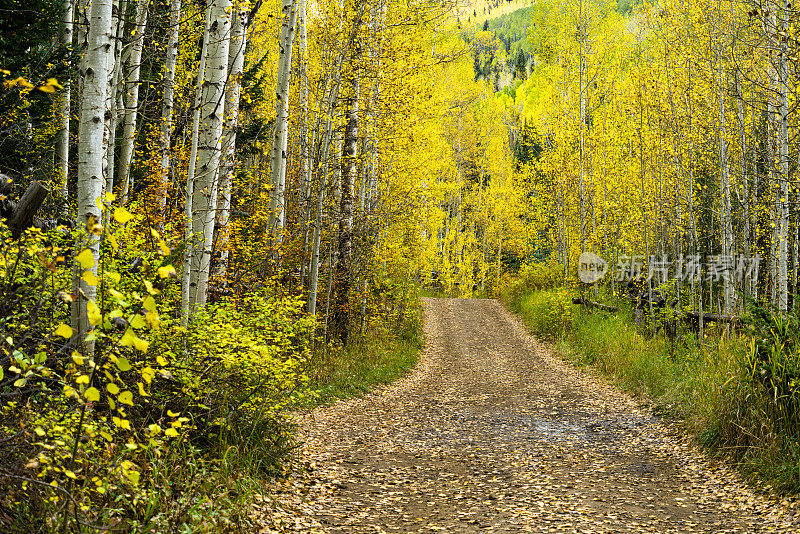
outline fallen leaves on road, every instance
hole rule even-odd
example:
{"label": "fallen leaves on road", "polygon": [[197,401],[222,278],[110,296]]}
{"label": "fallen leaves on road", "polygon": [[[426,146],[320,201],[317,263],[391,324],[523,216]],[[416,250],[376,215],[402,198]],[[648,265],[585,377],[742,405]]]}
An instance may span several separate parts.
{"label": "fallen leaves on road", "polygon": [[410,376],[374,394],[315,410],[303,418],[302,468],[295,477],[266,488],[251,516],[264,532],[326,532],[359,533],[410,532],[797,532],[800,527],[796,501],[780,502],[754,492],[727,467],[713,463],[671,427],[600,378],[568,366],[526,333],[525,328],[496,302],[484,300],[426,299],[426,351],[418,367]]}

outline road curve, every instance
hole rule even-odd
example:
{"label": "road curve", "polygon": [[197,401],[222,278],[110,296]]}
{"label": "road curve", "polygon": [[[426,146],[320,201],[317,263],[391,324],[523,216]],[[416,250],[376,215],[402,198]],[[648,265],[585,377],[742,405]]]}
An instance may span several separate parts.
{"label": "road curve", "polygon": [[271,501],[270,524],[263,532],[282,531],[349,533],[374,532],[798,532],[800,527],[785,506],[753,493],[728,469],[714,465],[673,430],[602,379],[570,367],[552,354],[549,348],[529,335],[519,321],[494,300],[425,299],[425,351],[417,368],[409,376],[373,394],[313,411],[302,423],[307,474],[291,483],[297,498]]}

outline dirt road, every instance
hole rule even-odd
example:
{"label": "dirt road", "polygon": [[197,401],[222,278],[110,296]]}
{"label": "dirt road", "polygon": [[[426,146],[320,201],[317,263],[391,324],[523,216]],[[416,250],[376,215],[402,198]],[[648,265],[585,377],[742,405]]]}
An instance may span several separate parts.
{"label": "dirt road", "polygon": [[405,379],[372,395],[317,410],[304,422],[309,475],[294,483],[294,492],[305,494],[292,505],[279,501],[274,523],[283,531],[360,533],[368,532],[798,532],[800,525],[786,507],[752,493],[727,468],[717,467],[664,424],[602,380],[568,366],[525,332],[524,327],[495,300],[425,299],[426,350],[417,369]]}

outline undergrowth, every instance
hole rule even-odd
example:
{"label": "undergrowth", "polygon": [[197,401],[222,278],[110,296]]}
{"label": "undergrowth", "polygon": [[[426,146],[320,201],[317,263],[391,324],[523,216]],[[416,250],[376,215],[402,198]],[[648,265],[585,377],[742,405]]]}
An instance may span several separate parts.
{"label": "undergrowth", "polygon": [[732,333],[708,327],[702,343],[698,343],[696,334],[687,329],[681,331],[679,339],[671,343],[662,333],[652,334],[649,329],[636,326],[630,308],[623,306],[618,313],[587,310],[570,302],[574,292],[554,285],[536,288],[519,281],[503,294],[503,303],[522,318],[533,334],[552,343],[561,355],[577,365],[589,365],[613,379],[616,385],[651,404],[655,412],[673,418],[711,452],[733,463],[756,484],[786,494],[797,494],[800,490],[800,361],[797,311],[784,318],[752,302],[744,328]]}

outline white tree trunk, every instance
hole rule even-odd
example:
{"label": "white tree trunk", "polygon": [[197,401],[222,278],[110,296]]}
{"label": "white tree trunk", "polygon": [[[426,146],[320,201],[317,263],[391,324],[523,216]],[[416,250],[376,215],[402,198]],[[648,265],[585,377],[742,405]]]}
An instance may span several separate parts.
{"label": "white tree trunk", "polygon": [[118,174],[121,185],[121,203],[125,204],[129,200],[130,178],[130,169],[135,148],[137,118],[139,103],[139,90],[141,66],[141,57],[147,23],[149,0],[137,0],[136,7],[135,23],[131,36],[133,40],[130,46],[130,51],[126,59],[125,64],[129,70],[125,79],[123,136],[121,147]]}
{"label": "white tree trunk", "polygon": [[[120,86],[122,75],[122,65],[120,60],[122,48],[122,39],[128,0],[113,0],[112,31],[113,38],[112,43],[113,47],[108,57],[109,72],[108,87],[106,98],[106,149],[104,159],[104,172],[106,183],[106,191],[113,192],[115,176],[115,158],[116,134],[119,118],[123,108]],[[107,224],[108,213],[106,213],[103,223]]]}
{"label": "white tree trunk", "polygon": [[[731,209],[730,168],[728,154],[727,139],[725,81],[722,58],[722,51],[718,50],[716,60],[718,67],[718,95],[719,101],[718,148],[719,152],[721,207],[720,212],[722,240],[722,254],[732,258],[734,253],[734,244],[733,227]],[[724,278],[724,314],[732,314],[734,293],[732,272],[727,272]]]}
{"label": "white tree trunk", "polygon": [[211,262],[217,199],[217,180],[219,167],[225,108],[225,86],[227,81],[231,28],[232,0],[213,0],[209,5],[211,23],[208,33],[209,38],[206,54],[206,69],[201,98],[202,104],[198,135],[197,164],[192,200],[192,219],[193,231],[197,234],[196,245],[193,249],[191,267],[190,306],[201,307],[206,304]]}
{"label": "white tree trunk", "polygon": [[[71,90],[70,76],[66,76],[63,82],[63,90],[60,96],[62,100],[59,104],[59,129],[56,136],[55,153],[56,166],[60,179],[60,191],[63,205],[62,212],[66,214],[69,204],[68,180],[69,174],[69,131],[71,107],[70,108]],[[74,11],[73,0],[62,0],[62,20],[59,38],[61,46],[67,49],[72,49],[73,31],[73,17]]]}
{"label": "white tree trunk", "polygon": [[185,243],[184,264],[182,276],[182,288],[181,317],[182,325],[186,326],[191,310],[190,303],[193,291],[192,278],[192,259],[196,242],[193,224],[193,199],[199,138],[200,120],[204,82],[206,73],[206,61],[211,21],[211,12],[210,8],[206,10],[204,32],[197,75],[192,130],[192,139],[188,167],[185,197]]}
{"label": "white tree trunk", "polygon": [[789,87],[787,38],[780,35],[785,35],[788,30],[788,19],[787,8],[785,3],[780,10],[779,50],[778,69],[779,118],[780,122],[778,136],[780,167],[780,173],[777,190],[777,236],[778,240],[777,249],[777,306],[780,311],[786,312],[788,308],[788,237],[789,215],[789,141],[788,128],[789,110],[788,99]]}
{"label": "white tree trunk", "polygon": [[166,210],[167,192],[170,176],[170,162],[171,132],[174,101],[175,73],[179,47],[179,37],[181,6],[181,0],[170,0],[170,11],[168,37],[164,69],[164,83],[159,141],[159,150],[161,158],[161,189],[162,193],[159,198],[159,207],[162,214]]}
{"label": "white tree trunk", "polygon": [[[89,16],[88,43],[82,75],[84,85],[81,105],[78,147],[77,202],[77,223],[92,226],[101,221],[101,211],[95,201],[103,194],[103,166],[106,92],[108,87],[108,57],[112,49],[111,37],[112,33],[112,0],[93,0]],[[91,326],[86,313],[88,300],[94,300],[97,287],[86,284],[80,277],[81,271],[80,266],[76,265],[73,280],[73,288],[82,290],[87,299],[79,297],[74,300],[72,308],[72,321],[77,336],[82,339]],[[94,258],[94,265],[91,269],[95,275],[99,261],[99,237],[88,231],[86,240]]]}
{"label": "white tree trunk", "polygon": [[227,270],[229,254],[228,247],[228,230],[230,215],[233,173],[235,166],[235,152],[237,131],[239,122],[239,110],[242,78],[244,70],[245,51],[247,44],[247,19],[248,13],[246,9],[241,8],[234,12],[230,39],[228,69],[228,79],[225,100],[225,118],[223,128],[222,160],[219,175],[219,194],[218,198],[219,208],[217,215],[217,236],[216,245],[221,254],[215,270],[215,275],[224,276]]}
{"label": "white tree trunk", "polygon": [[273,247],[279,242],[285,225],[285,185],[288,136],[289,92],[290,75],[292,60],[292,52],[297,16],[297,0],[283,0],[282,14],[283,18],[279,48],[278,72],[276,92],[276,123],[271,158],[271,180],[273,191],[270,203],[269,226]]}

